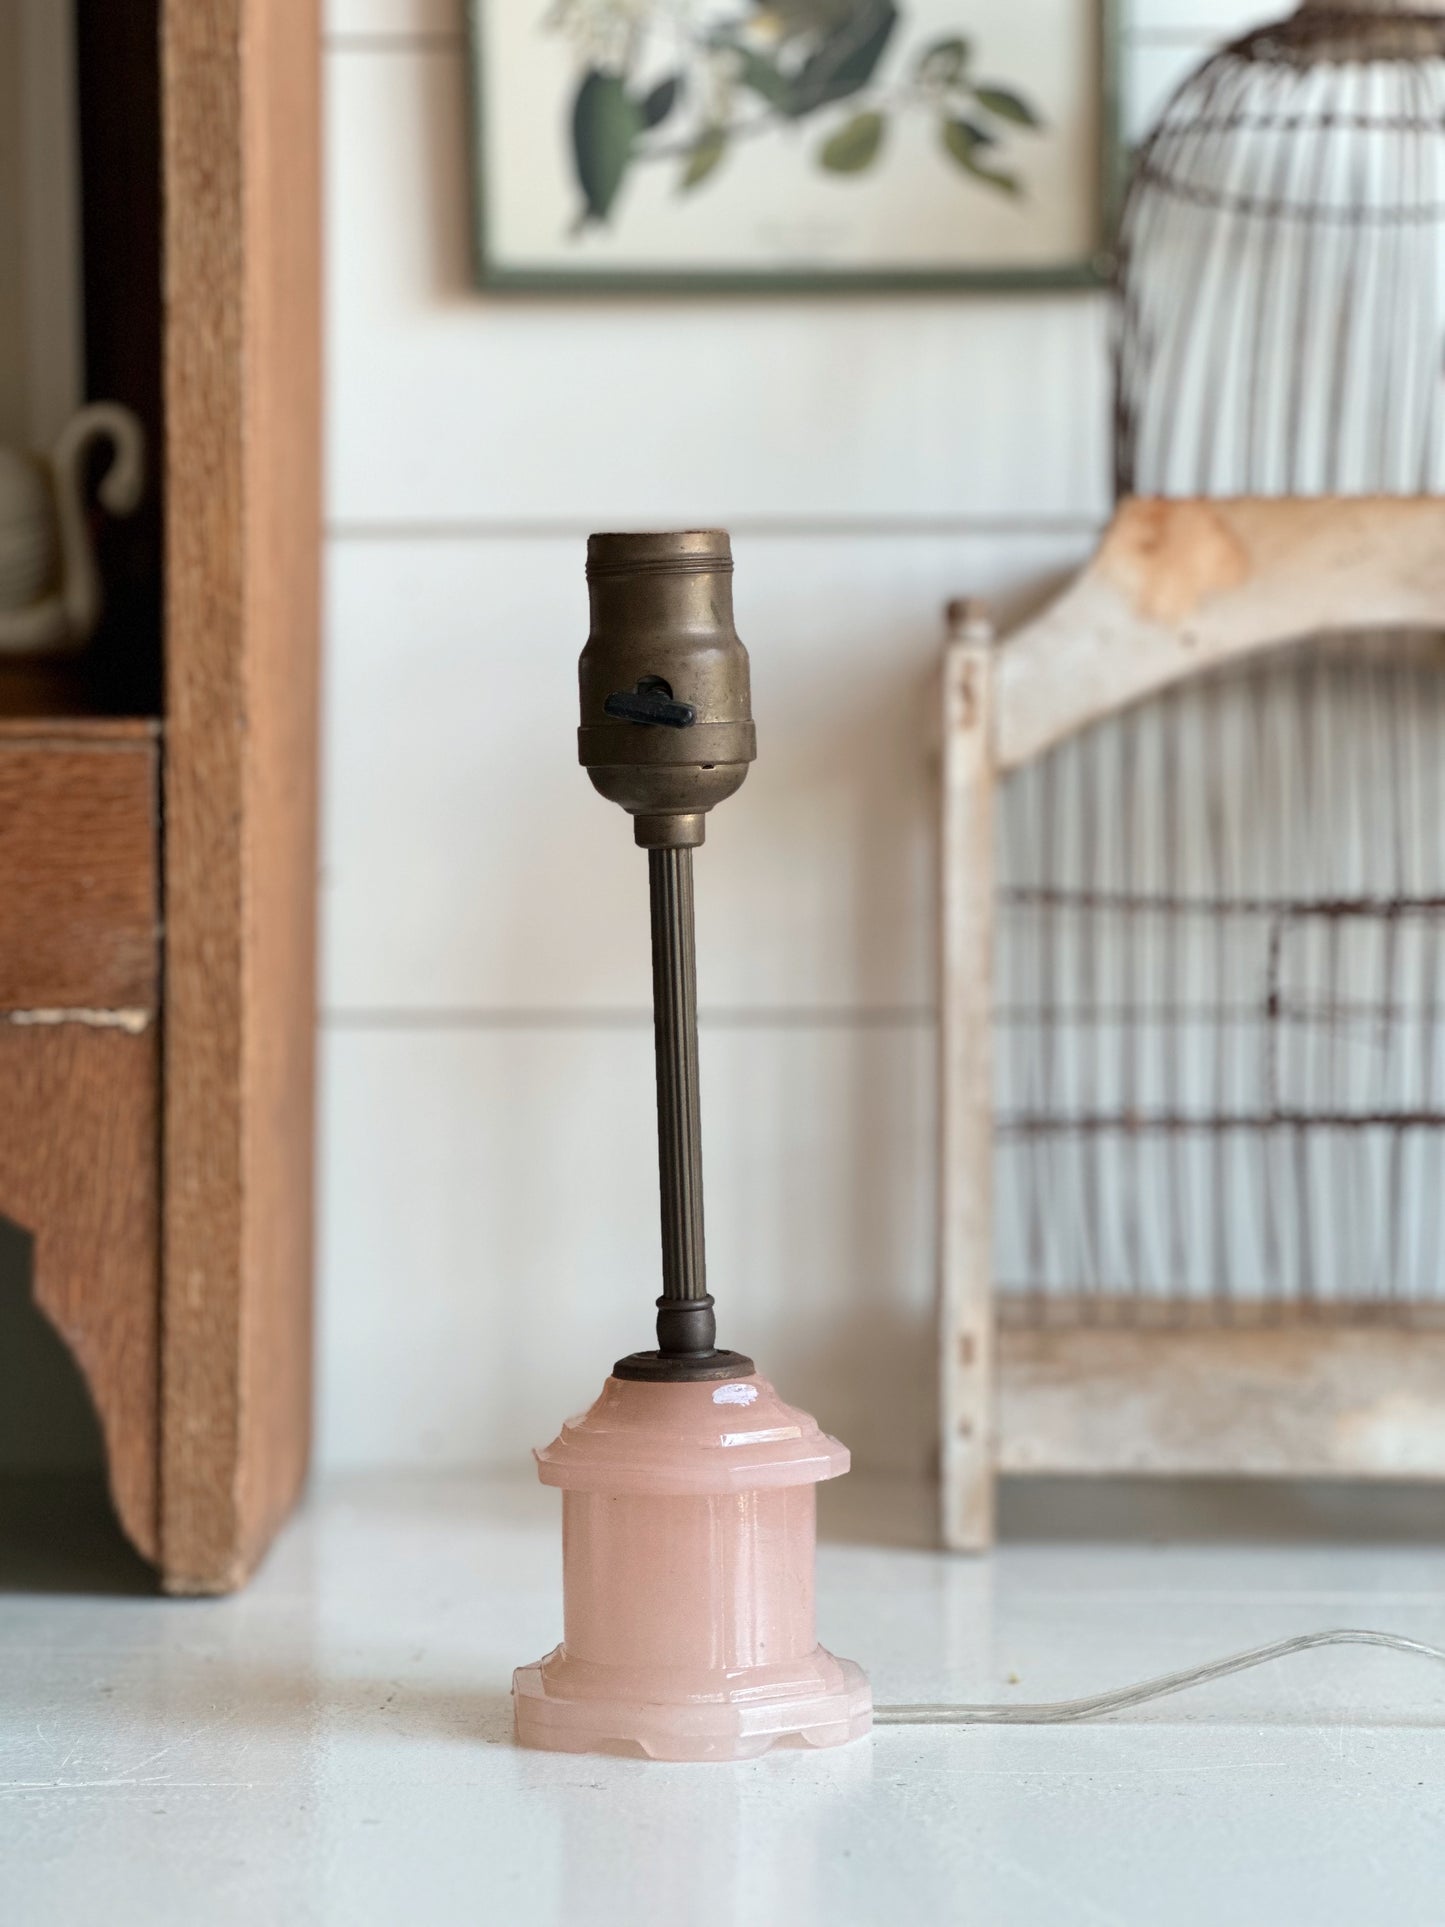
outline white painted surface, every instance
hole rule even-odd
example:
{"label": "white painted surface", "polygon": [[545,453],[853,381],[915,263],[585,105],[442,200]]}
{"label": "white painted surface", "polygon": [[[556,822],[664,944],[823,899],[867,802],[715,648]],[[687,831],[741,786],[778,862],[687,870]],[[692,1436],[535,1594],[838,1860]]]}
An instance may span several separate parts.
{"label": "white painted surface", "polygon": [[[331,1031],[326,1040],[321,1442],[323,1461],[417,1464],[515,1459],[588,1401],[612,1360],[648,1341],[658,1259],[651,1023],[642,1015],[626,1025]],[[933,1042],[929,1026],[704,1024],[701,1047],[710,1285],[719,1298],[723,1341],[749,1351],[802,1402],[825,1405],[863,1463],[920,1474],[930,1465],[936,1441],[930,1246],[916,1234],[931,1205]]]}
{"label": "white painted surface", "polygon": [[[645,864],[623,817],[598,799],[575,760],[576,657],[588,633],[580,538],[540,536],[509,541],[337,541],[331,548],[328,683],[327,1006],[334,1011],[458,1009],[607,1011],[645,1008],[650,997]],[[705,1008],[844,1012],[924,1005],[932,998],[931,776],[924,757],[944,600],[965,589],[1009,602],[1087,555],[1089,535],[864,535],[853,541],[751,532],[736,538],[738,627],[751,651],[760,758],[736,800],[715,814],[697,861],[700,993]]]}
{"label": "white painted surface", "polygon": [[[716,818],[697,869],[710,1236],[726,1331],[809,1396],[849,1414],[858,1463],[918,1469],[932,1450],[931,1276],[932,948],[926,699],[947,596],[1032,594],[1085,554],[1107,503],[1107,315],[1099,296],[699,300],[485,299],[470,287],[464,48],[458,0],[330,0],[327,15],[330,550],[326,744],[322,1458],[329,1465],[495,1462],[546,1432],[613,1356],[645,1336],[656,1274],[642,874],[622,818],[595,798],[573,761],[574,662],[585,628],[582,544],[590,527],[733,525],[740,627],[753,655],[761,757],[743,792]],[[1239,7],[1236,0],[1142,0],[1124,39],[1125,112],[1131,130]],[[839,1306],[844,1336],[824,1357],[809,1357],[804,1306]]]}
{"label": "white painted surface", "polygon": [[[1293,11],[1290,0],[1222,0],[1131,0],[1126,0],[1128,21],[1134,32],[1141,37],[1164,39],[1208,34],[1224,40]],[[410,1],[397,0],[404,7]]]}
{"label": "white painted surface", "polygon": [[[505,1927],[843,1927],[984,1922],[990,1927],[1274,1927],[1307,1920],[1314,1927],[1437,1927],[1445,1798],[1439,1768],[1445,1677],[1418,1660],[1350,1650],[1313,1654],[1094,1726],[882,1731],[837,1753],[776,1752],[744,1767],[665,1767],[633,1760],[525,1754],[510,1741],[509,1673],[561,1634],[557,1499],[533,1484],[450,1480],[342,1484],[289,1531],[248,1594],[225,1603],[86,1598],[37,1590],[0,1596],[0,1912],[26,1927],[104,1919],[108,1927],[505,1923]],[[1078,1501],[1066,1501],[1079,1542],[1027,1539],[980,1563],[920,1551],[913,1525],[932,1495],[910,1486],[845,1484],[825,1496],[819,1632],[868,1668],[879,1701],[1069,1696],[1297,1632],[1353,1622],[1441,1641],[1445,1555],[1436,1542],[1151,1545],[1091,1539]]]}
{"label": "white painted surface", "polygon": [[464,30],[465,0],[325,0],[324,21],[328,39],[379,34],[390,36],[415,37],[433,34],[450,34],[459,38]]}
{"label": "white painted surface", "polygon": [[1197,33],[1130,42],[1122,76],[1122,115],[1125,138],[1132,144],[1139,142],[1149,131],[1177,88],[1205,59],[1215,43],[1212,36]]}
{"label": "white painted surface", "polygon": [[329,58],[331,515],[341,525],[536,520],[596,526],[832,516],[1097,515],[1104,509],[1105,306],[1100,296],[959,298],[770,297],[729,300],[481,297],[472,290],[463,53],[453,45],[333,51]]}

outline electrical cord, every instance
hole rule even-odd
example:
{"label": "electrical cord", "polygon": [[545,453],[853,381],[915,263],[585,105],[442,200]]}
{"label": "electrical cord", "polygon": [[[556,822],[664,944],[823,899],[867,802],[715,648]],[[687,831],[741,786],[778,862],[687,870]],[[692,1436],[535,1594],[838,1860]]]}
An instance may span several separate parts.
{"label": "electrical cord", "polygon": [[1076,1699],[1053,1702],[966,1705],[920,1704],[875,1707],[875,1725],[907,1725],[1055,1724],[1095,1719],[1184,1691],[1301,1652],[1323,1647],[1351,1645],[1383,1648],[1445,1663],[1445,1649],[1403,1636],[1374,1630],[1344,1628],[1301,1634],[1135,1684]]}

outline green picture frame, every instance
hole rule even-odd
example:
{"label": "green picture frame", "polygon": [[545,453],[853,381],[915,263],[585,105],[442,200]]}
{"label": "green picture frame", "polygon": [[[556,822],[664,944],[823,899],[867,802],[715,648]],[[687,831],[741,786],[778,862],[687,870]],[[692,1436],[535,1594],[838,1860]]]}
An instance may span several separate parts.
{"label": "green picture frame", "polygon": [[[697,157],[704,117],[694,108],[689,131],[649,143],[648,136],[678,110],[659,115],[669,75],[645,72],[632,81],[625,57],[572,47],[572,69],[560,64],[555,102],[539,91],[532,45],[517,38],[526,29],[539,37],[583,16],[604,28],[609,9],[635,24],[647,9],[633,0],[538,0],[468,0],[474,271],[478,287],[498,294],[778,294],[1049,290],[1098,286],[1109,278],[1113,222],[1123,177],[1119,82],[1120,0],[1050,0],[1079,15],[1090,50],[1074,80],[1088,104],[1088,133],[1066,159],[1071,190],[1081,162],[1089,205],[1075,245],[1054,258],[967,263],[859,259],[856,243],[846,263],[819,257],[736,261],[620,258],[597,240],[598,227],[617,225],[623,174],[652,172],[634,161],[619,166],[618,151],[676,161],[678,201],[693,191],[681,179],[701,167],[694,206],[705,220],[708,157]],[[927,75],[926,62],[952,59],[938,50],[971,44],[962,35],[906,40],[911,14],[937,11],[947,0],[772,0],[785,21],[774,69],[794,81],[826,47],[826,29],[807,20],[892,16],[892,94],[913,121],[913,154],[920,153],[915,122],[931,114],[943,148],[990,198],[1020,203],[1027,191],[993,183],[1026,179],[992,163],[993,152],[1022,152],[1047,140],[1048,124],[1029,107],[1030,74],[1008,70],[1009,87],[976,81],[972,55],[958,83],[941,87]],[[867,54],[850,72],[826,81],[816,113],[790,105],[773,116],[797,174],[801,134],[816,121],[810,169],[838,177],[832,191],[843,197],[881,145],[873,123],[891,121],[882,65],[857,85]],[[558,190],[552,176],[570,172],[578,218],[537,217],[541,248],[518,247],[517,204]],[[746,91],[753,114],[739,126],[769,134],[767,103],[756,87],[777,85],[762,74]],[[994,6],[1003,21],[1010,0],[954,1],[973,25]],[[531,94],[518,83],[517,66],[526,65]],[[732,28],[743,61],[752,45]],[[542,102],[521,119],[518,100]],[[973,131],[956,135],[955,118]]]}

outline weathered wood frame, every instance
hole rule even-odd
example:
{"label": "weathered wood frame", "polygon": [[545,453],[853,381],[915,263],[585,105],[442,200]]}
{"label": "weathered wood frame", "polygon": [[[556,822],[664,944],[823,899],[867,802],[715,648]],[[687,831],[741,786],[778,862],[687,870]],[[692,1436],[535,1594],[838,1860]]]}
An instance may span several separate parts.
{"label": "weathered wood frame", "polygon": [[997,1319],[992,1272],[994,826],[998,785],[1010,773],[1096,722],[1183,679],[1285,644],[1362,629],[1412,631],[1445,629],[1445,500],[1125,501],[1092,559],[1040,615],[1000,642],[977,604],[956,604],[942,670],[940,1226],[943,1539],[955,1549],[982,1550],[992,1542],[997,1473],[1118,1473],[1445,1478],[1445,1316],[1433,1309],[1318,1313],[1240,1311],[1227,1325],[1181,1316],[1166,1326],[1083,1329],[1065,1316],[1041,1326],[1009,1328]]}

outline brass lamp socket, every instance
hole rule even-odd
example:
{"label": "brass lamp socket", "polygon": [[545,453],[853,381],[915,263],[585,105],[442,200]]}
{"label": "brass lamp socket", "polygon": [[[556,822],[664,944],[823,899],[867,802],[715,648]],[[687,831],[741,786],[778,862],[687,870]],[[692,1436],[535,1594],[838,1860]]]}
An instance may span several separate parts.
{"label": "brass lamp socket", "polygon": [[597,534],[589,538],[587,567],[591,612],[590,636],[579,661],[580,700],[579,759],[597,790],[633,815],[636,843],[648,849],[693,848],[704,841],[706,812],[740,788],[757,748],[750,706],[749,658],[733,624],[731,541],[724,530],[673,533]]}

